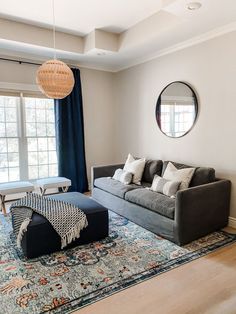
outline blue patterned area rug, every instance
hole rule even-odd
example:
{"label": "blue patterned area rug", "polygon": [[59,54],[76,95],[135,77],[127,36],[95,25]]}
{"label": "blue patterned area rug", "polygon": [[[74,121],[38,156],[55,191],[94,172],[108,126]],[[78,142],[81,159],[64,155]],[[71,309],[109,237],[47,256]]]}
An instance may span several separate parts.
{"label": "blue patterned area rug", "polygon": [[110,236],[101,241],[30,260],[24,259],[21,252],[17,250],[11,227],[10,218],[0,217],[0,313],[8,314],[61,313],[70,313],[78,309],[126,288],[200,257],[228,244],[235,242],[236,236],[221,231],[213,233],[184,247],[180,247],[146,230],[122,217],[110,212]]}

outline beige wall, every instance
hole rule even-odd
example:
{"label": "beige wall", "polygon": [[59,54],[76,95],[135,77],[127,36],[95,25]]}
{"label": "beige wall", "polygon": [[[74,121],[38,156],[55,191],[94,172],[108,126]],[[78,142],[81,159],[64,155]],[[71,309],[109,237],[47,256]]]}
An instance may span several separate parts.
{"label": "beige wall", "polygon": [[[231,216],[236,217],[236,121],[236,46],[236,31],[218,38],[154,60],[118,73],[115,77],[116,121],[116,162],[124,160],[128,152],[141,156],[173,160],[194,165],[211,166],[215,168],[219,177],[224,177],[232,180],[233,186]],[[169,83],[176,80],[180,80],[190,83],[198,94],[200,108],[197,123],[191,132],[182,138],[178,139],[169,138],[162,134],[157,126],[155,118],[155,107],[158,96],[162,89]]]}
{"label": "beige wall", "polygon": [[113,163],[115,154],[114,129],[114,114],[113,79],[113,74],[111,73],[86,69],[81,69],[81,76],[83,92],[85,135],[86,155],[88,174],[90,180],[90,169],[92,165],[104,165]]}
{"label": "beige wall", "polygon": [[[204,43],[182,50],[115,74],[81,68],[81,74],[83,90],[86,151],[87,166],[89,177],[91,165],[105,164],[123,161],[129,152],[135,155],[154,158],[169,159],[194,165],[211,166],[215,168],[219,177],[229,178],[233,183],[231,215],[236,218],[236,148],[235,144],[236,126],[236,90],[235,86],[236,70],[236,31]],[[199,100],[199,116],[196,124],[192,131],[184,137],[179,139],[172,139],[165,136],[158,129],[155,118],[155,109],[156,101],[161,90],[169,83],[176,80],[186,81],[196,90]],[[29,84],[34,84],[36,66],[20,65],[0,61],[0,82],[7,82]]]}
{"label": "beige wall", "polygon": [[3,83],[3,82],[21,84],[36,84],[35,81],[35,72],[37,68],[36,66],[20,64],[11,62],[3,61],[0,60],[0,82]]}
{"label": "beige wall", "polygon": [[[113,95],[112,82],[113,74],[106,72],[81,68],[82,91],[83,93],[85,136],[86,156],[89,180],[90,178],[90,169],[92,165],[105,164],[112,163],[114,158],[114,148],[115,146],[113,134],[113,109],[112,107],[114,102]],[[0,88],[3,82],[18,84],[35,84],[35,74],[37,67],[29,65],[0,61]]]}

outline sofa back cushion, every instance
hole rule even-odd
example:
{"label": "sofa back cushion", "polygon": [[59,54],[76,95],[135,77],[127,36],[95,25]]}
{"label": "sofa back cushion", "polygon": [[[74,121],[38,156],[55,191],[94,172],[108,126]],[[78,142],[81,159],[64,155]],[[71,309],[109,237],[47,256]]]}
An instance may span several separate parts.
{"label": "sofa back cushion", "polygon": [[148,159],[150,160],[146,160],[145,166],[142,178],[142,181],[150,183],[152,183],[154,176],[154,175],[158,174],[157,175],[161,176],[163,163],[162,160],[152,160]]}
{"label": "sofa back cushion", "polygon": [[[196,167],[196,169],[191,181],[189,187],[192,187],[204,184],[210,183],[215,181],[215,169],[207,167]],[[174,166],[178,169],[191,168],[192,166],[187,165],[179,163],[173,162],[171,161]],[[164,173],[168,163],[170,162],[168,161],[164,161],[162,171],[162,177]]]}

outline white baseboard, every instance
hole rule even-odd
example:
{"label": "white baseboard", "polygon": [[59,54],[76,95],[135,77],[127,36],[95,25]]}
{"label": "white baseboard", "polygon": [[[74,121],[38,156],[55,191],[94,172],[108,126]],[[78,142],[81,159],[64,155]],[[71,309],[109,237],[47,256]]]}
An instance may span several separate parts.
{"label": "white baseboard", "polygon": [[236,229],[236,218],[233,217],[229,217],[229,219],[228,226],[232,228]]}

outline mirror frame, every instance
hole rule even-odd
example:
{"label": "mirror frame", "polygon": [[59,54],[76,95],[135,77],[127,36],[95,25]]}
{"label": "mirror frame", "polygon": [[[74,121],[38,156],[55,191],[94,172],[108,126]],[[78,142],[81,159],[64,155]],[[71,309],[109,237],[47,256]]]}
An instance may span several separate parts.
{"label": "mirror frame", "polygon": [[[189,133],[192,130],[196,123],[198,117],[199,111],[199,105],[197,96],[193,88],[187,83],[183,81],[173,81],[164,87],[159,95],[156,103],[156,107],[155,111],[156,121],[160,131],[166,136],[173,139],[177,139],[183,137]],[[188,87],[191,91],[192,92],[195,104],[195,117],[192,125],[190,129],[182,135],[180,136],[175,137],[167,135],[165,132],[163,132],[159,123],[158,116],[160,115],[161,97],[162,93],[171,85],[175,83],[179,83],[183,84]]]}

